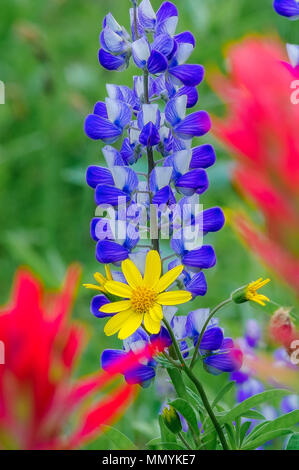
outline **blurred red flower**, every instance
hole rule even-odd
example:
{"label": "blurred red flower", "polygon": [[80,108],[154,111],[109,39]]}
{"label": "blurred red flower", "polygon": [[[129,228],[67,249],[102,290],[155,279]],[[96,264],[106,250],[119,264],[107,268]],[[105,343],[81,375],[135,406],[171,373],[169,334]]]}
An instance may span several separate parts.
{"label": "blurred red flower", "polygon": [[[103,386],[115,376],[114,371],[110,374],[99,372],[84,378],[73,381],[72,376],[77,358],[81,352],[85,335],[84,329],[70,321],[70,313],[75,290],[79,279],[80,269],[75,265],[69,268],[62,292],[55,294],[45,294],[41,284],[27,270],[20,270],[16,276],[11,302],[0,311],[0,338],[4,351],[4,360],[0,361],[0,449],[65,449],[77,447],[98,435],[101,430],[101,425],[111,423],[125,408],[135,394],[136,388],[128,385],[120,385],[102,399],[97,398],[93,394],[102,390]],[[66,434],[66,424],[72,428],[72,433]]]}
{"label": "blurred red flower", "polygon": [[229,49],[228,56],[230,67],[230,73],[228,78],[219,74],[214,76],[211,81],[213,87],[227,104],[228,113],[225,118],[215,118],[213,128],[218,138],[232,151],[237,163],[233,175],[233,180],[243,195],[253,201],[264,216],[263,227],[256,227],[247,216],[240,212],[232,213],[232,223],[254,254],[258,256],[290,286],[299,293],[299,245],[298,241],[299,223],[299,104],[295,104],[291,97],[294,92],[294,81],[298,74],[298,70],[286,65],[286,59],[282,46],[278,41],[256,38],[249,38]]}

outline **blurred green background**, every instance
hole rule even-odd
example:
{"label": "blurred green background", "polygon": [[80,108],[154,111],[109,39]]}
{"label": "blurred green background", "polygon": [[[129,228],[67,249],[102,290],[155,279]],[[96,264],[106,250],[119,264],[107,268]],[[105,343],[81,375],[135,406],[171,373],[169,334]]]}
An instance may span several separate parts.
{"label": "blurred green background", "polygon": [[[6,104],[0,107],[0,304],[7,300],[14,272],[20,264],[28,265],[41,276],[50,288],[59,287],[69,262],[79,261],[83,268],[83,280],[90,283],[93,274],[99,267],[94,257],[95,244],[89,237],[89,223],[95,209],[92,190],[85,185],[85,169],[90,164],[102,163],[101,144],[90,141],[83,132],[84,117],[98,100],[105,100],[105,82],[132,85],[133,66],[121,74],[108,72],[100,68],[97,58],[98,40],[103,16],[111,11],[119,22],[128,27],[129,0],[2,0],[0,32],[0,78],[6,85]],[[178,31],[191,30],[197,39],[197,47],[192,56],[192,62],[204,64],[208,73],[215,65],[225,71],[223,48],[228,43],[242,38],[249,33],[277,34],[286,42],[295,42],[296,25],[275,14],[270,0],[176,0],[180,13]],[[239,242],[228,226],[221,233],[209,236],[218,256],[218,265],[207,273],[209,288],[207,295],[191,307],[213,306],[228,296],[231,291],[244,283],[269,274]],[[145,392],[117,426],[141,444],[155,436],[155,418],[162,399],[153,387]],[[74,315],[89,325],[90,340],[81,361],[78,374],[89,372],[99,367],[100,352],[103,348],[117,346],[117,340],[105,338],[102,331],[103,322],[92,317],[88,310],[92,293],[80,287]],[[205,207],[217,204],[225,208],[239,207],[243,204],[230,182],[230,171],[234,161],[215,141],[218,159],[216,166],[209,170],[210,189],[202,199]],[[235,306],[224,312],[222,322],[227,334],[238,336],[242,334],[245,319],[249,316],[258,317],[254,309]],[[207,85],[200,86],[199,107],[213,114],[223,113],[222,106]],[[295,302],[291,292],[274,278],[266,292],[273,300],[289,305]],[[226,377],[216,378],[206,376],[212,394]],[[103,436],[94,446],[106,448],[107,444]],[[160,6],[160,0],[151,0],[155,10]],[[213,136],[209,135],[200,142],[213,142]],[[253,217],[259,217],[251,207]]]}

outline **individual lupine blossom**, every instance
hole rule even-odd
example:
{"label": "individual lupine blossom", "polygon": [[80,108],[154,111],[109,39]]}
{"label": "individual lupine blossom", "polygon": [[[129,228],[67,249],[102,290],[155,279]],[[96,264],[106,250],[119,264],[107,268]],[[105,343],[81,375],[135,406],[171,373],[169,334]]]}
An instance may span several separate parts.
{"label": "individual lupine blossom", "polygon": [[[263,223],[256,226],[244,212],[232,212],[231,219],[234,228],[251,250],[258,257],[292,288],[297,294],[299,290],[299,260],[297,235],[299,230],[299,143],[298,136],[299,106],[293,104],[291,98],[292,90],[291,86],[298,68],[298,48],[291,49],[292,64],[286,65],[287,59],[281,45],[277,42],[267,39],[247,39],[229,50],[230,77],[215,76],[211,83],[225,101],[229,100],[227,117],[214,120],[213,128],[218,138],[227,145],[237,162],[232,179],[243,195],[253,201],[263,216]],[[268,76],[273,77],[269,83]]]}
{"label": "individual lupine blossom", "polygon": [[281,15],[287,17],[292,20],[294,20],[299,19],[299,4],[298,0],[274,0],[273,6],[276,12]]}
{"label": "individual lupine blossom", "polygon": [[[235,346],[231,338],[224,337],[223,331],[218,325],[218,320],[214,318],[209,323],[207,329],[203,335],[200,345],[200,357],[207,372],[216,375],[226,372],[235,372],[239,370],[242,364],[242,353],[240,349]],[[179,316],[175,315],[177,309],[172,307],[167,307],[164,311],[165,317],[169,320],[172,330],[181,350],[182,354],[185,359],[191,357],[193,351],[203,327],[210,313],[209,309],[198,309],[189,313],[187,316]],[[104,370],[107,370],[129,351],[136,353],[147,344],[157,341],[161,342],[165,348],[166,353],[172,344],[172,340],[166,328],[162,326],[158,334],[148,335],[142,328],[138,328],[138,330],[124,341],[122,350],[108,349],[103,351],[101,359],[101,363]],[[156,360],[143,361],[137,366],[128,371],[124,371],[125,380],[130,384],[138,384],[145,388],[149,386],[155,377],[159,366],[159,361],[157,357]]]}
{"label": "individual lupine blossom", "polygon": [[80,271],[77,265],[69,268],[62,291],[56,294],[45,292],[40,282],[28,270],[18,270],[16,277],[10,302],[0,310],[0,337],[5,345],[5,363],[0,366],[0,449],[64,449],[77,448],[98,436],[102,425],[112,423],[127,408],[135,394],[134,387],[122,384],[112,390],[101,399],[95,399],[91,407],[90,400],[110,381],[113,374],[94,373],[88,376],[77,379],[72,378],[77,360],[81,353],[86,335],[85,329],[70,320],[71,309]]}
{"label": "individual lupine blossom", "polygon": [[[195,45],[195,37],[188,31],[177,33],[178,13],[176,6],[170,2],[164,2],[156,13],[148,0],[143,0],[138,6],[136,1],[130,11],[130,28],[123,28],[110,12],[105,18],[100,36],[99,62],[107,70],[121,71],[131,63],[136,69],[132,87],[112,84],[105,85],[108,97],[103,101],[97,102],[92,113],[85,120],[85,131],[88,137],[105,144],[102,151],[108,167],[93,165],[88,168],[86,177],[88,185],[94,190],[97,213],[91,223],[91,237],[96,243],[96,258],[98,262],[111,266],[111,278],[105,285],[106,292],[98,293],[91,303],[91,311],[97,318],[112,317],[106,324],[105,331],[108,335],[118,333],[120,339],[130,336],[143,324],[149,334],[159,333],[164,309],[171,304],[165,299],[173,295],[171,305],[176,305],[206,294],[207,284],[203,270],[213,267],[217,261],[213,247],[209,244],[203,245],[200,235],[192,244],[187,239],[172,208],[178,208],[187,231],[202,231],[203,236],[221,229],[224,224],[224,216],[220,208],[205,209],[200,215],[189,209],[189,205],[199,205],[199,196],[207,190],[209,185],[206,169],[213,165],[216,159],[213,147],[208,144],[192,146],[192,137],[201,137],[210,130],[211,122],[208,113],[203,110],[189,111],[197,104],[198,98],[197,86],[203,81],[204,70],[201,65],[187,63]],[[149,225],[151,203],[159,206],[157,225],[158,234],[164,230],[163,214],[170,210],[169,234],[174,260],[155,287],[152,281],[145,282],[145,258],[150,249],[142,247],[142,234],[146,233]],[[129,278],[126,271],[129,261],[133,261],[140,271],[135,268],[136,279]],[[142,173],[147,161],[150,174]],[[121,290],[115,290],[116,282],[122,282]],[[122,137],[117,150],[113,145]],[[143,284],[143,297],[139,295],[141,291],[141,279]],[[185,291],[170,290],[177,286]],[[115,295],[119,297],[119,302],[110,302],[115,300]],[[96,273],[97,280],[102,281]],[[165,257],[171,256],[166,252]]]}

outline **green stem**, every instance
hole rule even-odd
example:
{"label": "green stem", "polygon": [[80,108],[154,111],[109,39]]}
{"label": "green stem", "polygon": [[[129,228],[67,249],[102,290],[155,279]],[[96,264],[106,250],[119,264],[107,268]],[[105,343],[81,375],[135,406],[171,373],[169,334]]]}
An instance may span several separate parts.
{"label": "green stem", "polygon": [[[151,238],[153,249],[159,251],[159,233],[157,221],[157,214],[155,210],[151,210],[156,208],[152,204],[152,196],[150,193],[150,209],[151,211],[150,216],[151,232],[153,235]],[[155,166],[153,150],[152,146],[147,146],[148,173],[148,189],[149,187],[149,183],[150,175],[153,170]],[[147,69],[145,69],[144,74],[144,99],[146,104],[150,104],[149,97],[149,73]]]}
{"label": "green stem", "polygon": [[227,443],[223,432],[221,427],[218,422],[216,417],[209,402],[205,392],[201,384],[198,379],[194,376],[193,372],[188,367],[182,355],[173,332],[167,320],[164,317],[163,321],[170,335],[178,358],[182,365],[182,369],[194,384],[200,396],[204,406],[214,426],[224,450],[228,450],[229,448]]}
{"label": "green stem", "polygon": [[201,342],[205,331],[209,323],[213,317],[216,313],[218,311],[223,307],[232,301],[232,300],[233,299],[229,298],[219,304],[213,309],[212,310],[203,327],[200,334],[197,342],[195,348],[192,359],[190,365],[190,369],[192,369],[195,363]]}
{"label": "green stem", "polygon": [[178,435],[181,440],[188,450],[193,450],[185,439],[182,433],[180,432],[179,431]]}

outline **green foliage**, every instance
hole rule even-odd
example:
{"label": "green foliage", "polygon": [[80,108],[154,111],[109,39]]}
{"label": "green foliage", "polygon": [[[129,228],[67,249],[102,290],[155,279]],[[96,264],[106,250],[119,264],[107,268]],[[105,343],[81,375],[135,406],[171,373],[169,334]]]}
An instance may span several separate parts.
{"label": "green foliage", "polygon": [[120,450],[138,450],[138,449],[135,445],[128,437],[118,430],[116,428],[108,426],[104,426],[103,428],[104,432],[107,432],[107,437],[109,441],[113,444],[115,449]]}
{"label": "green foliage", "polygon": [[292,435],[289,440],[286,447],[286,450],[299,450],[299,433],[296,433]]}

